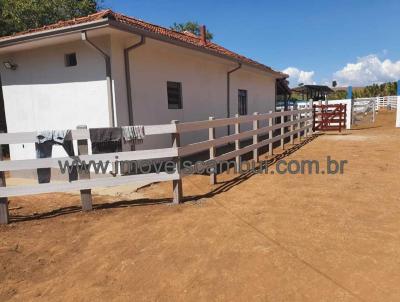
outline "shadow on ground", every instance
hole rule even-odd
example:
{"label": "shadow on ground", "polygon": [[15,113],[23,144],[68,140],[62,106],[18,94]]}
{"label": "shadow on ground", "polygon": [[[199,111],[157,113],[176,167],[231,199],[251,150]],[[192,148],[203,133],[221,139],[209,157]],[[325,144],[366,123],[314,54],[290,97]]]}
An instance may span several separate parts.
{"label": "shadow on ground", "polygon": [[[188,196],[184,196],[184,202],[195,202],[202,199],[209,198],[228,191],[247,180],[253,176],[260,173],[251,170],[240,174],[238,176],[226,181],[217,183],[217,187],[209,192],[203,194]],[[163,198],[157,199],[151,198],[140,198],[142,199],[128,200],[123,200],[112,202],[108,202],[96,204],[93,204],[93,210],[113,209],[140,206],[144,206],[164,204],[168,204],[172,203],[172,198]],[[62,207],[51,211],[26,215],[10,215],[10,223],[22,222],[36,220],[48,219],[60,216],[77,213],[82,211],[81,206],[69,206],[67,207]],[[289,156],[319,136],[324,134],[314,134],[313,136],[309,137],[285,150],[281,153],[276,155],[272,158],[264,162],[267,167],[274,165],[278,161]],[[244,155],[242,160],[248,160],[252,157],[248,155]]]}

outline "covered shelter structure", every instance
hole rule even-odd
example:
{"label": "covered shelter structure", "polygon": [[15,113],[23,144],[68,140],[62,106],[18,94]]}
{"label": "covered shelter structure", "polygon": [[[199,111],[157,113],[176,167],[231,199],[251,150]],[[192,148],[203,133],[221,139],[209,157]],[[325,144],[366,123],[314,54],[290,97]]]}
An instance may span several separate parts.
{"label": "covered shelter structure", "polygon": [[292,92],[301,96],[302,100],[308,100],[312,99],[315,101],[322,100],[326,99],[326,96],[334,92],[332,89],[327,86],[323,85],[304,85],[292,89]]}

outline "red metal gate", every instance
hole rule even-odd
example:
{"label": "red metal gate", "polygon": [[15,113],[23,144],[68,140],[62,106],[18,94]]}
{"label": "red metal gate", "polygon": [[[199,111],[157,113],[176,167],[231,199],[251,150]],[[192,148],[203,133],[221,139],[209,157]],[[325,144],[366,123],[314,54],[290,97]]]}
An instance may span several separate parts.
{"label": "red metal gate", "polygon": [[313,117],[314,115],[313,130],[316,131],[337,131],[341,132],[342,130],[346,128],[346,104],[329,104],[327,105],[313,105]]}

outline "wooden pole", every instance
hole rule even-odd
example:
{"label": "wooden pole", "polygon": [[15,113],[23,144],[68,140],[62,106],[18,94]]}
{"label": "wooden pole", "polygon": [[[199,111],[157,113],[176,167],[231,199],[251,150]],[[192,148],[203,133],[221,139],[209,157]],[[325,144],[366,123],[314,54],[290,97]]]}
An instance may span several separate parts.
{"label": "wooden pole", "polygon": [[[238,120],[239,116],[239,114],[236,114],[235,117],[237,119],[235,125],[235,134],[239,134],[240,132],[240,124]],[[239,173],[240,171],[240,155],[239,155],[235,157],[236,167],[236,172]],[[240,140],[236,139],[235,142],[235,150],[239,150],[240,148]]]}
{"label": "wooden pole", "polygon": [[313,132],[313,111],[312,113],[313,105],[313,101],[310,101],[309,105],[308,103],[308,107],[307,109],[311,110],[308,114],[308,116],[310,119],[309,123],[308,121],[308,126],[310,126],[310,128],[308,130],[310,136],[312,136]]}
{"label": "wooden pole", "polygon": [[[284,138],[281,138],[281,147],[283,151],[284,149]],[[282,137],[285,133],[285,127],[281,127],[280,130],[281,128],[281,135]],[[280,119],[280,123],[283,124],[284,122],[284,116],[282,115]],[[284,108],[281,108],[281,112],[284,112]]]}
{"label": "wooden pole", "polygon": [[[304,131],[304,137],[306,138],[308,135],[308,131],[307,127]],[[308,118],[309,114],[307,111],[304,115],[305,118]],[[304,127],[306,127],[308,125],[308,121],[306,120],[304,123]],[[306,104],[306,108],[304,109],[308,109],[308,104]]]}
{"label": "wooden pole", "polygon": [[[179,179],[175,180],[173,180],[173,204],[177,204],[182,203],[183,199],[183,195],[182,180],[180,165],[180,158],[179,156],[174,159],[174,160],[176,164],[176,169],[179,175]],[[180,134],[178,133],[173,133],[171,134],[172,144],[172,148],[174,148],[178,149],[180,146]],[[180,121],[174,120],[170,123],[177,125]]]}
{"label": "wooden pole", "polygon": [[[259,157],[258,148],[255,148],[253,151],[253,159],[257,164],[259,161]],[[259,123],[258,119],[255,119],[253,122],[253,130],[258,130],[259,128]],[[258,134],[254,134],[256,135],[253,135],[253,143],[254,145],[258,143]],[[254,112],[253,114],[255,118],[257,118],[258,112]]]}
{"label": "wooden pole", "polygon": [[[9,222],[9,217],[8,198],[6,197],[0,197],[0,224],[8,224]],[[6,187],[5,173],[2,171],[0,171],[0,187]],[[2,145],[0,145],[0,161],[4,160],[3,159],[3,152]]]}
{"label": "wooden pole", "polygon": [[[80,190],[82,209],[84,211],[90,211],[93,209],[92,202],[92,198],[91,189],[83,189],[85,190]],[[89,140],[85,139],[83,140],[79,140],[77,141],[78,149],[78,155],[88,155],[88,141]],[[90,166],[86,165],[86,167],[80,167],[79,172],[79,179],[90,179]],[[83,129],[87,129],[87,125],[85,125],[76,126],[78,130]]]}
{"label": "wooden pole", "polygon": [[301,123],[300,121],[301,117],[301,113],[298,113],[297,118],[298,121],[297,126],[298,130],[297,135],[299,143],[301,142]]}
{"label": "wooden pole", "polygon": [[316,126],[316,105],[313,105],[313,128],[312,126],[314,133],[316,129],[315,130]]}
{"label": "wooden pole", "polygon": [[[290,144],[293,145],[294,143],[294,136],[292,133],[290,136]],[[290,121],[293,122],[294,120],[294,116],[293,112],[292,112],[290,116]],[[294,124],[291,124],[290,128],[290,132],[292,132],[293,134],[294,128]],[[293,109],[292,107],[291,111],[293,111]]]}
{"label": "wooden pole", "polygon": [[[210,174],[210,183],[211,185],[215,185],[217,182],[217,173],[216,168],[217,167],[213,168]],[[216,150],[215,146],[211,146],[209,150],[209,154],[210,160],[212,160],[214,159],[216,154]],[[210,128],[209,129],[209,140],[211,141],[215,139],[215,129],[216,128],[212,127]],[[211,121],[214,120],[214,117],[209,117],[210,122]]]}
{"label": "wooden pole", "polygon": [[376,108],[375,101],[373,101],[373,109],[372,122],[375,123],[376,115]]}
{"label": "wooden pole", "polygon": [[[273,142],[269,143],[269,156],[273,156],[273,143],[271,143]],[[273,126],[273,119],[271,116],[269,119],[268,126]],[[269,134],[268,138],[271,139],[272,139],[273,135],[273,130],[269,130]],[[272,114],[273,112],[274,111],[269,111],[269,114]]]}

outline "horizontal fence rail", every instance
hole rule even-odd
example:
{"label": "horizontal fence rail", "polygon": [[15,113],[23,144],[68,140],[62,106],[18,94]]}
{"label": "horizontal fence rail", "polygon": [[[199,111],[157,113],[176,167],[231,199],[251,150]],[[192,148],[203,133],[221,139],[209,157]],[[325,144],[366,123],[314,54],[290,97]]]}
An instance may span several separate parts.
{"label": "horizontal fence rail", "polygon": [[179,179],[179,174],[173,173],[159,172],[161,173],[154,173],[117,177],[107,177],[92,179],[75,181],[64,183],[51,183],[36,185],[12,186],[0,188],[0,196],[4,196],[11,197],[29,195],[58,192],[64,192],[89,189],[100,187],[108,187],[126,184],[130,183],[148,181],[155,182]]}
{"label": "horizontal fence rail", "polygon": [[[150,173],[133,175],[114,175],[114,177],[102,177],[90,179],[90,170],[85,172],[79,171],[79,179],[73,181],[61,183],[48,183],[33,185],[6,186],[5,171],[16,171],[32,169],[51,168],[60,168],[60,162],[62,166],[68,165],[83,168],[82,163],[88,165],[91,163],[110,162],[110,169],[117,158],[119,162],[174,158],[178,158],[178,149],[174,147],[169,148],[100,154],[87,154],[88,141],[90,138],[90,133],[86,126],[80,126],[75,130],[71,130],[72,140],[78,141],[78,155],[74,156],[54,158],[45,158],[21,160],[2,160],[1,153],[0,158],[0,223],[8,223],[9,218],[7,197],[19,196],[58,192],[81,191],[81,200],[83,209],[88,210],[92,209],[92,204],[91,189],[98,187],[107,187],[139,182],[152,182],[167,181],[171,180],[175,181],[180,179],[180,175],[176,171],[172,173],[163,172],[155,173],[150,170]],[[38,132],[23,132],[19,133],[0,133],[0,145],[33,143],[37,142],[37,138]],[[144,126],[146,136],[167,134],[172,136],[176,135],[176,123]],[[173,203],[180,202],[181,197],[177,196]],[[65,172],[68,173],[68,167]]]}
{"label": "horizontal fence rail", "polygon": [[[211,116],[208,120],[195,122],[183,123],[177,125],[177,131],[180,133],[192,132],[209,129],[209,140],[194,143],[185,145],[178,148],[178,155],[181,157],[188,156],[209,150],[210,158],[203,163],[206,165],[211,162],[216,163],[235,159],[236,167],[240,165],[240,157],[248,153],[253,152],[253,160],[259,162],[259,154],[258,150],[263,147],[268,146],[269,151],[269,155],[273,155],[273,144],[280,142],[281,148],[284,148],[284,143],[286,138],[290,138],[290,143],[294,143],[295,136],[300,142],[302,133],[305,137],[312,134],[313,120],[313,111],[310,104],[304,109],[300,109],[276,112],[272,112],[265,114],[254,113],[253,115],[239,116],[232,118],[215,119]],[[215,138],[216,128],[235,125],[235,134]],[[216,156],[216,148],[230,143],[235,143],[235,149]],[[217,181],[217,170],[210,174],[210,183],[214,185]],[[253,124],[252,129],[245,131],[240,131],[241,124]],[[251,137],[253,142],[241,148],[241,141],[251,140]],[[260,121],[267,121],[267,126],[262,127],[258,126]]]}
{"label": "horizontal fence rail", "polygon": [[124,152],[108,153],[88,155],[83,155],[70,157],[52,158],[46,158],[22,160],[0,161],[0,171],[13,171],[43,168],[59,168],[59,162],[66,163],[71,165],[77,162],[83,162],[88,163],[91,161],[97,162],[102,161],[115,161],[116,157],[120,161],[132,161],[169,158],[178,156],[177,150],[173,148],[165,148],[163,149],[141,150],[136,151]]}
{"label": "horizontal fence rail", "polygon": [[375,98],[376,100],[376,105],[378,109],[385,108],[397,109],[397,96],[382,96],[384,97],[379,97]]}
{"label": "horizontal fence rail", "polygon": [[397,109],[397,100],[398,96],[380,96],[382,97],[378,97],[358,98],[354,99],[353,104],[362,106],[368,103],[373,103],[375,106],[375,110],[384,109]]}
{"label": "horizontal fence rail", "polygon": [[[303,109],[293,109],[286,111],[273,112],[249,115],[218,119],[212,117],[208,120],[191,122],[183,122],[173,121],[169,124],[144,126],[146,135],[163,135],[167,134],[171,136],[171,147],[167,148],[98,154],[88,154],[88,146],[90,138],[90,131],[83,125],[72,131],[72,139],[78,141],[78,156],[17,160],[3,160],[0,156],[0,223],[8,223],[9,219],[7,197],[57,192],[65,192],[79,190],[81,194],[82,209],[87,210],[92,209],[91,188],[114,186],[136,182],[150,182],[173,181],[173,203],[180,203],[183,197],[182,188],[182,181],[183,173],[180,168],[180,162],[183,157],[195,155],[208,150],[210,155],[209,159],[204,160],[206,164],[211,160],[218,162],[235,159],[236,164],[240,163],[242,155],[253,152],[253,158],[257,163],[259,159],[259,149],[268,146],[268,155],[273,155],[274,144],[280,143],[280,147],[283,148],[288,137],[293,145],[295,137],[300,141],[302,136],[307,136],[312,133],[313,119],[313,111],[310,104]],[[5,172],[46,168],[60,168],[60,162],[64,165],[68,165],[105,161],[113,162],[117,157],[119,162],[126,161],[155,160],[163,160],[172,159],[175,166],[174,171],[151,172],[146,174],[124,175],[114,175],[114,177],[106,177],[90,178],[90,172],[79,171],[79,180],[61,183],[49,183],[33,185],[6,186]],[[35,143],[37,139],[37,132],[24,132],[22,133],[8,133],[0,134],[0,145]],[[208,130],[209,139],[184,145],[181,144],[181,134]],[[216,128],[234,125],[235,133],[216,138]],[[231,143],[235,144],[234,150],[227,150],[223,153],[216,155],[216,148],[226,146]],[[215,184],[218,171],[213,171],[210,176],[211,182]],[[241,131],[241,126],[246,123],[250,129],[245,131]],[[245,146],[241,146],[243,142],[247,142]]]}
{"label": "horizontal fence rail", "polygon": [[[308,118],[297,119],[293,121],[286,122],[264,127],[235,134],[201,142],[187,145],[180,148],[178,152],[179,156],[185,156],[200,152],[205,150],[211,147],[216,147],[232,142],[236,140],[242,140],[253,136],[254,135],[267,134],[271,131],[276,130],[298,124],[299,123],[304,123],[310,121],[310,117],[306,117]],[[226,124],[224,123],[213,123],[219,120],[215,120],[208,125],[202,124],[197,128],[190,131],[194,131],[218,127],[235,124],[233,123]],[[311,110],[299,110],[293,111],[293,115],[295,112],[302,113],[311,113]],[[178,131],[187,132],[186,124],[182,124],[182,128],[178,129]],[[283,115],[279,115],[271,114],[270,118],[271,117],[283,116],[287,116],[290,114]],[[253,118],[252,120],[246,120],[246,122],[251,122],[257,120],[261,120],[257,118]],[[306,130],[309,126],[300,129],[300,131]],[[269,118],[265,114],[263,119]],[[192,123],[189,127],[192,129],[193,125]],[[281,140],[280,136],[277,140]]]}
{"label": "horizontal fence rail", "polygon": [[[37,132],[20,132],[18,133],[0,133],[0,145],[10,144],[33,143],[37,142]],[[172,124],[167,124],[163,125],[156,125],[144,126],[146,135],[156,135],[176,133],[176,126]],[[90,139],[90,134],[88,129],[80,129],[76,130],[72,130],[71,132],[73,140],[77,140]]]}
{"label": "horizontal fence rail", "polygon": [[276,112],[264,114],[260,114],[255,116],[253,115],[248,115],[231,118],[226,118],[211,120],[213,121],[207,120],[194,122],[190,122],[178,124],[177,128],[177,132],[181,133],[197,131],[205,129],[220,127],[224,126],[233,125],[237,123],[249,123],[255,120],[266,120],[270,118],[282,117],[300,113],[309,113],[313,111],[310,109],[306,109],[304,110],[297,110],[280,112]]}

